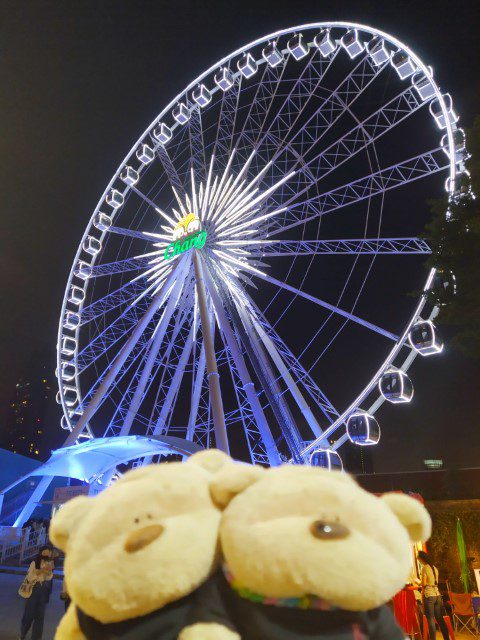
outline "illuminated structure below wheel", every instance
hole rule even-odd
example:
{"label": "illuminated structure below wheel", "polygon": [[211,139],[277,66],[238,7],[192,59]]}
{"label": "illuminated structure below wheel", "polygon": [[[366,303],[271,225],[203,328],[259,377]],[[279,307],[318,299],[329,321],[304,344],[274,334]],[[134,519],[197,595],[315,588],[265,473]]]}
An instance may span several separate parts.
{"label": "illuminated structure below wheel", "polygon": [[[143,435],[175,435],[205,447],[218,445],[251,462],[273,466],[284,460],[307,464],[314,449],[338,448],[349,439],[344,426],[363,404],[372,417],[384,397],[369,400],[386,369],[407,370],[417,352],[425,353],[425,338],[416,321],[435,316],[425,297],[435,275],[431,273],[417,302],[405,294],[421,287],[423,259],[431,251],[421,236],[423,217],[412,214],[412,203],[421,208],[413,183],[425,183],[425,197],[436,195],[445,178],[451,198],[459,197],[460,176],[464,171],[465,144],[450,97],[439,90],[431,70],[401,41],[368,26],[335,22],[304,25],[270,34],[232,53],[200,75],[161,111],[127,154],[106,189],[88,223],[70,272],[61,312],[58,339],[58,399],[63,408],[68,445],[96,437]],[[363,375],[378,358],[366,384]],[[439,346],[429,331],[431,346]]]}

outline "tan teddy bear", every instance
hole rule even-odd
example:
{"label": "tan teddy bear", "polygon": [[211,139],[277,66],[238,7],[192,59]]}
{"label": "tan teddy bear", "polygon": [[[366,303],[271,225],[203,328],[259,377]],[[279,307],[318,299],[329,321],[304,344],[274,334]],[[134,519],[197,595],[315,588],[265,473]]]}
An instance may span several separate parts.
{"label": "tan teddy bear", "polygon": [[52,521],[50,532],[52,542],[65,552],[65,577],[72,602],[56,633],[55,640],[75,640],[109,638],[128,640],[176,640],[182,629],[188,625],[187,638],[194,640],[235,640],[239,636],[222,624],[190,625],[195,622],[193,602],[196,593],[215,571],[218,561],[218,530],[221,512],[211,499],[209,487],[216,471],[232,461],[223,453],[210,450],[196,454],[187,462],[145,466],[130,472],[95,498],[78,497],[68,502]]}
{"label": "tan teddy bear", "polygon": [[[221,470],[212,483],[212,494],[216,503],[225,507],[220,528],[220,536],[225,562],[225,575],[210,583],[211,594],[204,593],[204,609],[210,600],[221,600],[229,618],[244,640],[277,640],[370,638],[380,640],[403,640],[404,634],[397,626],[388,608],[383,606],[406,583],[411,567],[411,542],[427,540],[432,527],[428,513],[418,501],[401,494],[388,494],[379,498],[365,491],[348,475],[316,468],[289,465],[268,470],[230,466]],[[209,620],[218,619],[213,611]]]}

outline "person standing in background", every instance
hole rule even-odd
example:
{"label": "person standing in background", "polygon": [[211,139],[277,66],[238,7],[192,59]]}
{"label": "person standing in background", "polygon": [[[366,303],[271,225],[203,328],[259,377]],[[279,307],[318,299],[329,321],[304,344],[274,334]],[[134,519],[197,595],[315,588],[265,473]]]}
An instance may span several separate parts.
{"label": "person standing in background", "polygon": [[444,640],[449,640],[449,633],[445,622],[443,618],[444,610],[442,598],[438,586],[438,569],[430,562],[428,554],[421,550],[418,554],[418,560],[422,566],[421,581],[424,599],[424,607],[429,629],[429,637],[434,639],[436,635],[435,619],[437,622]]}
{"label": "person standing in background", "polygon": [[26,601],[24,613],[21,621],[20,640],[24,640],[33,623],[31,640],[41,640],[42,636],[45,612],[46,606],[51,592],[53,576],[53,569],[54,565],[52,557],[52,549],[48,546],[43,546],[35,559],[30,565],[27,574],[28,580],[35,583],[32,590],[31,594]]}

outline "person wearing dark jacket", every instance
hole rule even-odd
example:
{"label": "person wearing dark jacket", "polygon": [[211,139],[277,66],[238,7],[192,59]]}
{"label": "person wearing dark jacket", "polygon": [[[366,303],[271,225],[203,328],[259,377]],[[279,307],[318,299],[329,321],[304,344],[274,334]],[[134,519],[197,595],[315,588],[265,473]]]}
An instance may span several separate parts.
{"label": "person wearing dark jacket", "polygon": [[29,581],[34,583],[31,595],[26,599],[24,613],[21,621],[20,640],[25,639],[31,626],[32,628],[31,640],[41,640],[42,636],[45,612],[51,590],[53,575],[53,562],[51,558],[52,552],[50,546],[43,546],[35,559],[31,563],[27,573],[27,577]]}

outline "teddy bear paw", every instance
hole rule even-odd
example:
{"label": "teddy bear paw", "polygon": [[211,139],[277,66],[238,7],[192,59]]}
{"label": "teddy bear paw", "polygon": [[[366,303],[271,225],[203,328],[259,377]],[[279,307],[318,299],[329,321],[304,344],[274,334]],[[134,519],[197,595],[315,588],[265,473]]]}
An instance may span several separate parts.
{"label": "teddy bear paw", "polygon": [[183,629],[178,638],[178,640],[241,640],[240,636],[235,632],[220,624],[214,623],[199,623],[187,627]]}

